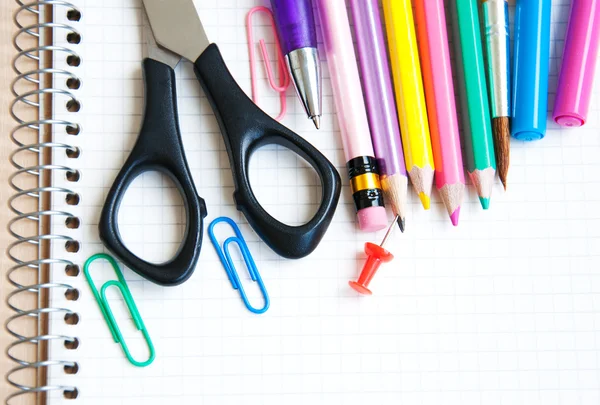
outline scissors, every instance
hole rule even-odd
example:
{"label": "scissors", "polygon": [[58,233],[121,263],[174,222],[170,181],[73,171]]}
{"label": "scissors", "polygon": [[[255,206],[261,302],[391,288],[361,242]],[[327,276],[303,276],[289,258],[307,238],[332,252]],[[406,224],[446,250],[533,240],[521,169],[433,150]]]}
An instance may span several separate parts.
{"label": "scissors", "polygon": [[[143,0],[147,17],[146,37],[149,57],[143,60],[145,92],[145,111],[140,132],[130,155],[117,176],[108,194],[102,210],[99,225],[99,235],[105,246],[127,266],[149,280],[161,285],[178,285],[191,277],[198,260],[202,243],[203,219],[207,214],[205,201],[198,195],[187,163],[178,125],[174,69],[183,57],[193,62],[196,75],[211,105],[218,122],[228,154],[235,187],[233,196],[237,209],[242,212],[251,226],[269,247],[281,256],[294,259],[308,255],[317,247],[333,218],[341,190],[340,176],[330,161],[308,142],[270,117],[254,104],[240,88],[229,71],[216,44],[209,42],[193,0]],[[186,209],[186,228],[184,239],[176,255],[170,261],[160,264],[150,263],[136,256],[123,244],[118,227],[118,210],[123,197],[132,181],[145,171],[160,171],[172,179],[181,195]],[[319,175],[322,187],[322,196],[319,208],[311,220],[301,226],[289,226],[275,219],[261,206],[251,188],[248,172],[249,159],[261,146],[278,143],[305,159]]]}

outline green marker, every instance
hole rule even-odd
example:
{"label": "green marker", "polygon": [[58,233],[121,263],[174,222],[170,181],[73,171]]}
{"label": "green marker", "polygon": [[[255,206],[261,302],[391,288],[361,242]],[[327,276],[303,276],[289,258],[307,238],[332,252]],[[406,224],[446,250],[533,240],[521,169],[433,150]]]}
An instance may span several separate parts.
{"label": "green marker", "polygon": [[489,102],[487,87],[477,0],[455,0],[450,8],[453,15],[454,31],[454,42],[456,58],[457,84],[460,101],[463,130],[463,139],[465,147],[465,158],[467,165],[467,170],[479,196],[482,207],[487,210],[495,177],[496,168]]}

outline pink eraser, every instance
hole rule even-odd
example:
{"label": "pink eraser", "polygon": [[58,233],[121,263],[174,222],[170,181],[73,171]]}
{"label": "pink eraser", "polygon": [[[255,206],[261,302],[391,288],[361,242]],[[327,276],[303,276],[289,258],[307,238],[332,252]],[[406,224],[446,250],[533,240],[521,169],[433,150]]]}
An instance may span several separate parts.
{"label": "pink eraser", "polygon": [[389,224],[385,208],[380,206],[376,207],[370,207],[359,210],[357,214],[358,218],[359,227],[362,231],[371,232],[377,231],[386,228]]}

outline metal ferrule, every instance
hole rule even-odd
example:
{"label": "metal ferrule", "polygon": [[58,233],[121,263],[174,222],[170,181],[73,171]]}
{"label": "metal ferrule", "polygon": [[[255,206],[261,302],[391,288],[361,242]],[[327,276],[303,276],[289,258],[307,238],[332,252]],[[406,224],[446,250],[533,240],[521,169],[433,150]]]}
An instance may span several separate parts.
{"label": "metal ferrule", "polygon": [[378,175],[374,173],[365,173],[355,177],[350,180],[352,190],[356,190],[371,189],[378,188],[380,183],[379,180],[380,180]]}
{"label": "metal ferrule", "polygon": [[488,77],[490,93],[492,118],[509,116],[510,106],[510,74],[509,45],[508,4],[506,0],[488,0],[483,3],[483,10],[485,30],[485,37],[487,60]]}
{"label": "metal ferrule", "polygon": [[349,161],[347,165],[351,188],[355,205],[357,211],[365,208],[377,206],[384,206],[383,195],[376,159],[370,156],[359,156]]}
{"label": "metal ferrule", "polygon": [[298,49],[292,51],[286,55],[286,60],[294,86],[309,118],[322,115],[321,92],[322,85],[321,68],[317,49],[312,47],[307,47]]}

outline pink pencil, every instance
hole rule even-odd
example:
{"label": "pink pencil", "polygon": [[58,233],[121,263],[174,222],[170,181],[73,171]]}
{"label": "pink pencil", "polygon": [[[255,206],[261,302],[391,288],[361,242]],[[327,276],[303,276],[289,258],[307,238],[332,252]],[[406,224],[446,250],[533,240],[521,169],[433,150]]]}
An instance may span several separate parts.
{"label": "pink pencil", "polygon": [[345,0],[315,0],[321,23],[325,54],[329,69],[344,152],[360,229],[367,231],[373,231],[385,228],[388,223],[383,201],[383,196],[376,162],[369,127],[352,39]]}
{"label": "pink pencil", "polygon": [[459,215],[465,187],[465,183],[452,76],[444,7],[444,0],[414,0],[417,33],[424,83],[434,161],[436,171],[435,176],[436,184],[454,227],[458,224]]}
{"label": "pink pencil", "polygon": [[591,96],[600,40],[600,0],[573,0],[571,4],[570,16],[567,31],[553,115],[553,120],[561,126],[572,127],[578,127],[584,125],[587,117]]}

